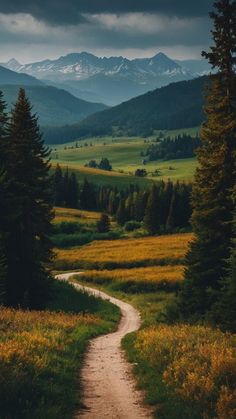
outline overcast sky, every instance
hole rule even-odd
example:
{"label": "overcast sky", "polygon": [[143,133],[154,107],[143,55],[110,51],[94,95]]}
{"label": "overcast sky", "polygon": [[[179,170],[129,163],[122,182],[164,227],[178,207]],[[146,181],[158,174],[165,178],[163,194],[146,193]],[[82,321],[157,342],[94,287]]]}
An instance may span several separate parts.
{"label": "overcast sky", "polygon": [[212,8],[213,0],[0,0],[0,61],[2,62],[14,57],[23,63],[50,58],[54,58],[72,52],[88,51],[101,56],[121,55],[132,58],[137,57],[149,57],[161,51],[176,59],[199,58],[202,50],[209,46],[211,22],[208,17],[208,13]]}

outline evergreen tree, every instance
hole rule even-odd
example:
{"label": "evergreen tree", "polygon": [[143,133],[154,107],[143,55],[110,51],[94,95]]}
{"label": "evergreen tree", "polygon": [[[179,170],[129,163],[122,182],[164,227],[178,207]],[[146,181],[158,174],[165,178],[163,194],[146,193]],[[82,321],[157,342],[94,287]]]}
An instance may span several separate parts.
{"label": "evergreen tree", "polygon": [[215,10],[211,15],[214,22],[214,30],[212,31],[214,43],[210,53],[202,53],[219,72],[211,77],[211,85],[208,92],[207,105],[205,109],[207,120],[201,131],[202,145],[197,153],[199,164],[194,181],[192,198],[193,202],[193,210],[192,223],[195,237],[187,256],[187,268],[185,274],[185,279],[180,301],[180,308],[185,316],[193,315],[197,318],[206,314],[218,298],[221,287],[221,281],[226,269],[226,261],[229,257],[232,232],[232,212],[233,206],[232,189],[235,184],[235,159],[236,135],[236,87],[234,70],[236,62],[236,1],[220,0],[215,3]]}
{"label": "evergreen tree", "polygon": [[3,242],[3,238],[1,236],[0,239],[0,305],[6,304],[6,299],[7,283],[6,285],[7,277],[7,264]]}
{"label": "evergreen tree", "polygon": [[89,183],[87,179],[85,177],[80,195],[80,205],[82,209],[91,210],[95,209],[96,207],[96,194],[93,185]]}
{"label": "evergreen tree", "polygon": [[79,188],[76,176],[74,173],[71,173],[70,177],[69,175],[68,185],[67,202],[67,206],[71,208],[78,208],[79,192]]}
{"label": "evergreen tree", "polygon": [[120,201],[116,215],[116,219],[118,224],[122,226],[124,225],[127,220],[126,208],[125,203],[125,199],[121,199]]}
{"label": "evergreen tree", "polygon": [[110,231],[110,220],[108,215],[103,213],[102,212],[100,219],[97,223],[97,231],[100,233],[106,233]]}
{"label": "evergreen tree", "polygon": [[145,212],[144,221],[145,228],[146,228],[149,233],[149,234],[153,235],[158,233],[160,225],[159,214],[159,194],[158,187],[154,184],[153,184],[148,200]]}
{"label": "evergreen tree", "polygon": [[63,176],[61,168],[58,163],[57,165],[54,173],[53,180],[54,198],[54,205],[57,206],[62,206],[64,202],[64,195],[63,180]]}
{"label": "evergreen tree", "polygon": [[49,239],[49,234],[51,230],[51,221],[53,217],[50,201],[51,197],[51,187],[49,175],[49,151],[45,148],[36,117],[31,111],[31,106],[25,95],[25,91],[20,88],[18,100],[12,111],[8,129],[8,139],[5,149],[6,171],[8,193],[12,195],[12,209],[4,228],[4,245],[7,269],[6,294],[6,301],[8,305],[38,308],[42,306],[49,291],[50,276],[47,269],[47,265],[51,259],[51,243]]}
{"label": "evergreen tree", "polygon": [[7,122],[6,105],[3,99],[3,95],[0,90],[0,304],[6,303],[6,292],[7,270],[7,263],[5,255],[5,230],[7,219],[9,222],[10,213],[8,212],[12,209],[10,196],[7,192],[6,166],[6,161],[5,157],[6,149],[7,134],[6,127]]}
{"label": "evergreen tree", "polygon": [[[211,318],[225,330],[230,331],[236,334],[236,209],[234,209],[233,228],[234,234],[232,240],[232,244],[230,257],[228,261],[228,266],[227,273],[222,281],[222,287],[219,299],[214,305],[210,314]],[[233,196],[234,198],[234,202],[236,205],[236,189],[235,187]]]}

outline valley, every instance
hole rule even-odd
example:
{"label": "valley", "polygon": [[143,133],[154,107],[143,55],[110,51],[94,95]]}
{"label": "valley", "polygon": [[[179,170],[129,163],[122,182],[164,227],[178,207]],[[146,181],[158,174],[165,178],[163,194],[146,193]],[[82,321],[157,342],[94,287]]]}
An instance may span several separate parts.
{"label": "valley", "polygon": [[61,0],[56,2],[40,0],[2,0],[0,4],[0,380],[0,419],[236,419],[236,413],[236,57],[236,0],[187,2],[142,0],[134,1]]}

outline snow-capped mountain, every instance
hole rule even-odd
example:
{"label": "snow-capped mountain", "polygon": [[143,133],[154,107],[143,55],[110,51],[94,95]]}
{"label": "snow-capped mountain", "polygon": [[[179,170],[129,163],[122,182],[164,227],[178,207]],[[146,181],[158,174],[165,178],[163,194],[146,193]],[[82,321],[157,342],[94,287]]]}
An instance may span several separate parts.
{"label": "snow-capped mountain", "polygon": [[109,105],[114,105],[146,92],[153,89],[167,85],[172,82],[192,79],[197,76],[197,72],[193,71],[193,64],[191,61],[191,71],[188,67],[187,62],[177,62],[171,59],[161,52],[150,58],[141,58],[130,60],[121,56],[119,57],[98,57],[92,54],[85,52],[79,53],[72,53],[54,60],[48,60],[22,65],[14,59],[3,65],[8,68],[21,73],[26,73],[39,79],[63,88],[78,97],[86,100],[103,102]]}
{"label": "snow-capped mountain", "polygon": [[53,80],[66,80],[70,79],[77,80],[85,79],[100,74],[107,76],[135,77],[139,81],[144,81],[154,77],[161,76],[174,77],[177,75],[187,76],[188,72],[177,63],[172,60],[165,55],[160,53],[149,59],[137,59],[131,60],[121,57],[103,57],[101,58],[85,52],[80,53],[73,53],[59,58],[55,60],[46,60],[39,62],[22,65],[14,59],[5,64],[6,67],[15,71],[27,73],[41,79],[49,79],[53,76]]}

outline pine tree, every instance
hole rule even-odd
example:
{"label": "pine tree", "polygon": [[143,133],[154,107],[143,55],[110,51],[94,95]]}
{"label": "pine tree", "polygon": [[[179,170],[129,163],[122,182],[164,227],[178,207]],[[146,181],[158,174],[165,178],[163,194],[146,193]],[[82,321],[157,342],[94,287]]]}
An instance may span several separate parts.
{"label": "pine tree", "polygon": [[71,208],[78,208],[79,194],[79,188],[76,176],[74,173],[71,173],[68,183],[68,194],[67,192],[68,199],[67,206]]}
{"label": "pine tree", "polygon": [[7,133],[6,126],[8,118],[6,112],[6,105],[3,99],[3,95],[0,90],[0,304],[6,303],[6,294],[7,272],[7,263],[5,255],[5,233],[6,222],[10,220],[10,216],[9,211],[11,207],[11,198],[7,192],[6,165],[5,167],[6,162],[5,155],[6,149]]}
{"label": "pine tree", "polygon": [[108,215],[103,213],[102,212],[100,219],[97,223],[97,231],[100,233],[106,233],[110,231],[110,220]]}
{"label": "pine tree", "polygon": [[6,284],[7,278],[7,263],[5,253],[4,245],[4,241],[2,237],[0,237],[0,305],[6,304],[6,300],[7,282]]}
{"label": "pine tree", "polygon": [[51,244],[49,236],[53,214],[50,202],[51,198],[51,185],[49,175],[49,151],[45,148],[36,117],[31,111],[31,106],[25,95],[25,91],[20,88],[18,100],[12,111],[8,129],[8,139],[5,150],[8,187],[8,193],[13,195],[12,203],[11,218],[5,225],[5,253],[7,265],[7,279],[6,300],[8,305],[16,306],[20,305],[31,308],[38,308],[43,306],[44,300],[48,297],[50,278],[47,268],[51,258]]}
{"label": "pine tree", "polygon": [[125,199],[121,199],[120,201],[116,215],[116,219],[118,224],[122,226],[124,225],[127,220],[126,208],[125,203]]}
{"label": "pine tree", "polygon": [[160,227],[159,206],[159,192],[157,187],[154,183],[153,185],[149,195],[145,212],[144,221],[145,228],[146,228],[149,234],[153,235],[158,233]]}
{"label": "pine tree", "polygon": [[[216,324],[220,325],[222,329],[236,333],[236,209],[234,209],[233,228],[233,233],[234,233],[231,244],[231,252],[230,257],[228,261],[228,265],[227,272],[224,279],[222,281],[222,285],[221,292],[219,298],[214,305],[210,314],[211,318]],[[236,204],[236,187],[233,194],[234,203]]]}
{"label": "pine tree", "polygon": [[64,199],[63,194],[63,176],[61,168],[57,163],[55,170],[53,178],[54,199],[54,205],[57,206],[62,206],[63,204]]}
{"label": "pine tree", "polygon": [[236,63],[236,1],[222,0],[215,3],[215,12],[211,13],[214,24],[213,36],[214,44],[210,53],[202,53],[219,72],[211,77],[211,85],[208,92],[207,105],[205,109],[207,120],[201,131],[201,138],[202,144],[197,153],[199,164],[194,181],[192,198],[193,202],[193,210],[192,223],[195,237],[187,256],[187,266],[183,288],[180,300],[180,307],[184,315],[197,317],[202,316],[209,311],[219,296],[221,281],[226,269],[226,261],[229,257],[232,232],[232,212],[233,206],[232,189],[235,184],[235,161],[236,133],[236,88],[234,67]]}

